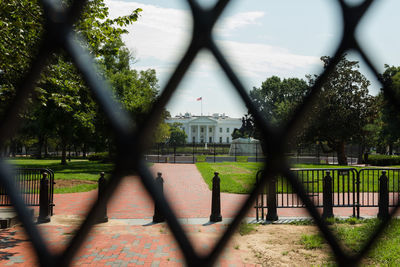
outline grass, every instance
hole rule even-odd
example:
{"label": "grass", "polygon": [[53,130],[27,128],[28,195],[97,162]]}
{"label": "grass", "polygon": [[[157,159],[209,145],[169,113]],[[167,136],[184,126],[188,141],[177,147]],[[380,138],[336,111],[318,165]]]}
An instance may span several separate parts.
{"label": "grass", "polygon": [[239,224],[239,226],[238,231],[241,236],[250,234],[251,232],[256,231],[256,224],[250,224],[244,221]]}
{"label": "grass", "polygon": [[[197,162],[196,165],[206,183],[207,183],[210,189],[212,188],[212,179],[214,175],[214,172],[218,172],[221,180],[220,188],[222,192],[246,194],[246,193],[250,193],[256,181],[256,175],[257,171],[263,168],[263,163],[247,162],[241,162],[223,162],[219,163],[201,162]],[[300,180],[305,181],[310,181],[313,179],[319,183],[304,183],[305,189],[311,192],[323,192],[323,187],[322,178],[326,175],[324,171],[320,170],[321,171],[307,172],[296,172]],[[360,185],[360,191],[373,192],[378,192],[378,183],[379,181],[377,176],[373,179],[374,172],[363,172],[365,176]],[[351,178],[349,183],[347,182],[348,178],[342,178],[347,176],[340,176],[339,180],[335,174],[334,185],[334,192],[347,192],[348,190],[353,191],[353,183]],[[293,166],[296,168],[317,169],[324,169],[328,168],[332,169],[349,168],[348,166],[330,165],[298,164]],[[293,190],[287,180],[281,177],[277,177],[277,192],[293,193]],[[397,191],[398,182],[397,175],[389,175],[389,191]],[[358,171],[363,168],[357,167],[353,167]],[[357,173],[354,173],[354,177],[356,177]],[[343,183],[343,179],[345,179],[344,186]]]}
{"label": "grass", "polygon": [[303,234],[300,239],[299,243],[304,246],[305,249],[309,250],[313,249],[322,248],[324,242],[324,238],[319,234],[310,234],[312,235]]}
{"label": "grass", "polygon": [[[102,163],[98,162],[79,159],[74,159],[70,161],[67,165],[61,165],[60,160],[36,159],[13,159],[8,161],[18,168],[49,168],[54,171],[55,183],[58,180],[86,180],[97,181],[99,177],[100,172],[110,172],[113,167],[113,163]],[[97,188],[97,184],[82,184],[69,187],[55,188],[55,193],[64,193],[83,192],[92,190]]]}
{"label": "grass", "polygon": [[197,162],[196,165],[206,183],[207,183],[210,189],[212,189],[212,179],[214,176],[214,172],[218,172],[220,179],[220,187],[222,192],[236,193],[240,193],[244,194],[250,192],[254,185],[256,172],[264,165],[261,163],[235,162],[212,163],[202,162]]}
{"label": "grass", "polygon": [[[336,220],[333,225],[329,226],[344,246],[349,253],[356,253],[360,252],[366,242],[380,224],[379,219],[373,219],[361,220],[349,218],[345,220]],[[378,239],[371,250],[365,257],[369,265],[376,266],[400,266],[400,219],[393,219],[386,230],[384,232],[380,239]],[[318,234],[313,234],[309,235],[302,235],[299,243],[303,245],[305,249],[314,249],[321,248],[325,242],[323,238]]]}

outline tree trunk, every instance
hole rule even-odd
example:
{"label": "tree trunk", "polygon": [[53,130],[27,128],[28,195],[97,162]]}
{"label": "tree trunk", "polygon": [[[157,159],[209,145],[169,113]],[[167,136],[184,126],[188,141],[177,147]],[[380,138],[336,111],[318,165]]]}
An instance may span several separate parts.
{"label": "tree trunk", "polygon": [[17,146],[15,141],[13,140],[11,140],[11,153],[13,158],[17,157],[16,156],[16,152]]}
{"label": "tree trunk", "polygon": [[358,148],[358,155],[357,164],[360,164],[365,163],[363,159],[364,152],[365,150],[365,146],[363,141],[362,141]]}
{"label": "tree trunk", "polygon": [[86,146],[85,142],[82,146],[82,154],[83,158],[86,158],[87,154],[86,153]]}
{"label": "tree trunk", "polygon": [[338,161],[338,164],[341,165],[348,165],[345,149],[345,143],[342,141],[341,141],[337,144],[336,149]]}
{"label": "tree trunk", "polygon": [[43,140],[43,136],[39,135],[38,138],[38,149],[37,153],[36,158],[40,159],[42,158],[42,154]]}
{"label": "tree trunk", "polygon": [[45,154],[45,158],[48,158],[49,157],[48,148],[48,139],[46,136],[44,139],[44,146],[45,152],[44,150]]}
{"label": "tree trunk", "polygon": [[391,141],[388,146],[388,153],[389,155],[393,155],[393,144]]}
{"label": "tree trunk", "polygon": [[61,160],[61,165],[67,165],[66,157],[67,153],[67,145],[65,141],[66,140],[63,140],[61,145],[62,147],[61,146],[62,151]]}

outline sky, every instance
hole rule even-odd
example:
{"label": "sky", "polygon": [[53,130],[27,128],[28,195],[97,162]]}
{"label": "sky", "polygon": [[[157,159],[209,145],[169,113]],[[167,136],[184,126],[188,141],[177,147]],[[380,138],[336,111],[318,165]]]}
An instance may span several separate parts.
{"label": "sky", "polygon": [[[215,27],[213,35],[217,45],[224,54],[248,92],[254,87],[259,87],[263,81],[274,75],[284,78],[295,77],[305,79],[306,74],[319,74],[322,70],[321,56],[333,54],[340,40],[342,32],[342,21],[338,4],[332,0],[283,0],[267,1],[251,0],[241,1],[237,0],[230,2]],[[183,0],[134,1],[124,0],[104,0],[112,17],[127,15],[138,7],[143,9],[139,20],[128,27],[129,34],[122,37],[125,43],[135,57],[133,68],[138,70],[155,69],[158,77],[161,91],[186,50],[192,34],[192,21],[189,8]],[[166,108],[174,115],[187,112],[200,116],[202,104],[203,115],[210,115],[214,113],[224,113],[231,117],[242,117],[248,110],[213,57],[208,51],[202,51],[198,55]],[[374,3],[360,24],[356,36],[362,47],[380,72],[384,72],[384,64],[400,66],[400,54],[398,50],[400,37],[397,33],[397,27],[399,20],[400,0],[385,0]],[[380,86],[357,53],[349,52],[349,59],[360,61],[361,72],[371,81],[370,93],[374,95],[379,91]],[[215,1],[207,0],[198,1],[205,6],[209,6]],[[349,3],[356,3],[360,0],[348,0]],[[200,96],[203,101],[196,101]]]}

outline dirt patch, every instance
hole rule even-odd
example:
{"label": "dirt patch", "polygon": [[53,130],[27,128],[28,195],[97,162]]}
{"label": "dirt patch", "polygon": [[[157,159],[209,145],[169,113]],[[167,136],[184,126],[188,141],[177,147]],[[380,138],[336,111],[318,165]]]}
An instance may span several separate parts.
{"label": "dirt patch", "polygon": [[320,249],[307,250],[299,243],[302,234],[314,234],[318,233],[318,229],[314,226],[279,225],[261,225],[256,227],[256,231],[244,236],[236,234],[232,240],[231,245],[235,249],[240,252],[242,260],[246,263],[255,264],[259,264],[263,266],[320,266],[329,261],[329,249],[326,244]]}
{"label": "dirt patch", "polygon": [[66,180],[59,179],[55,180],[56,184],[53,186],[56,188],[60,188],[73,187],[78,185],[87,184],[97,184],[97,181],[85,180]]}

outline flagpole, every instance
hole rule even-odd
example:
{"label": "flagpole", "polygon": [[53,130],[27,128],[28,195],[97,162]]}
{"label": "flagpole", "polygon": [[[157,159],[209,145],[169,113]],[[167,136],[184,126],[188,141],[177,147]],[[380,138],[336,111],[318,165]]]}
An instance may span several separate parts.
{"label": "flagpole", "polygon": [[201,100],[201,116],[203,116],[202,109],[202,97]]}

